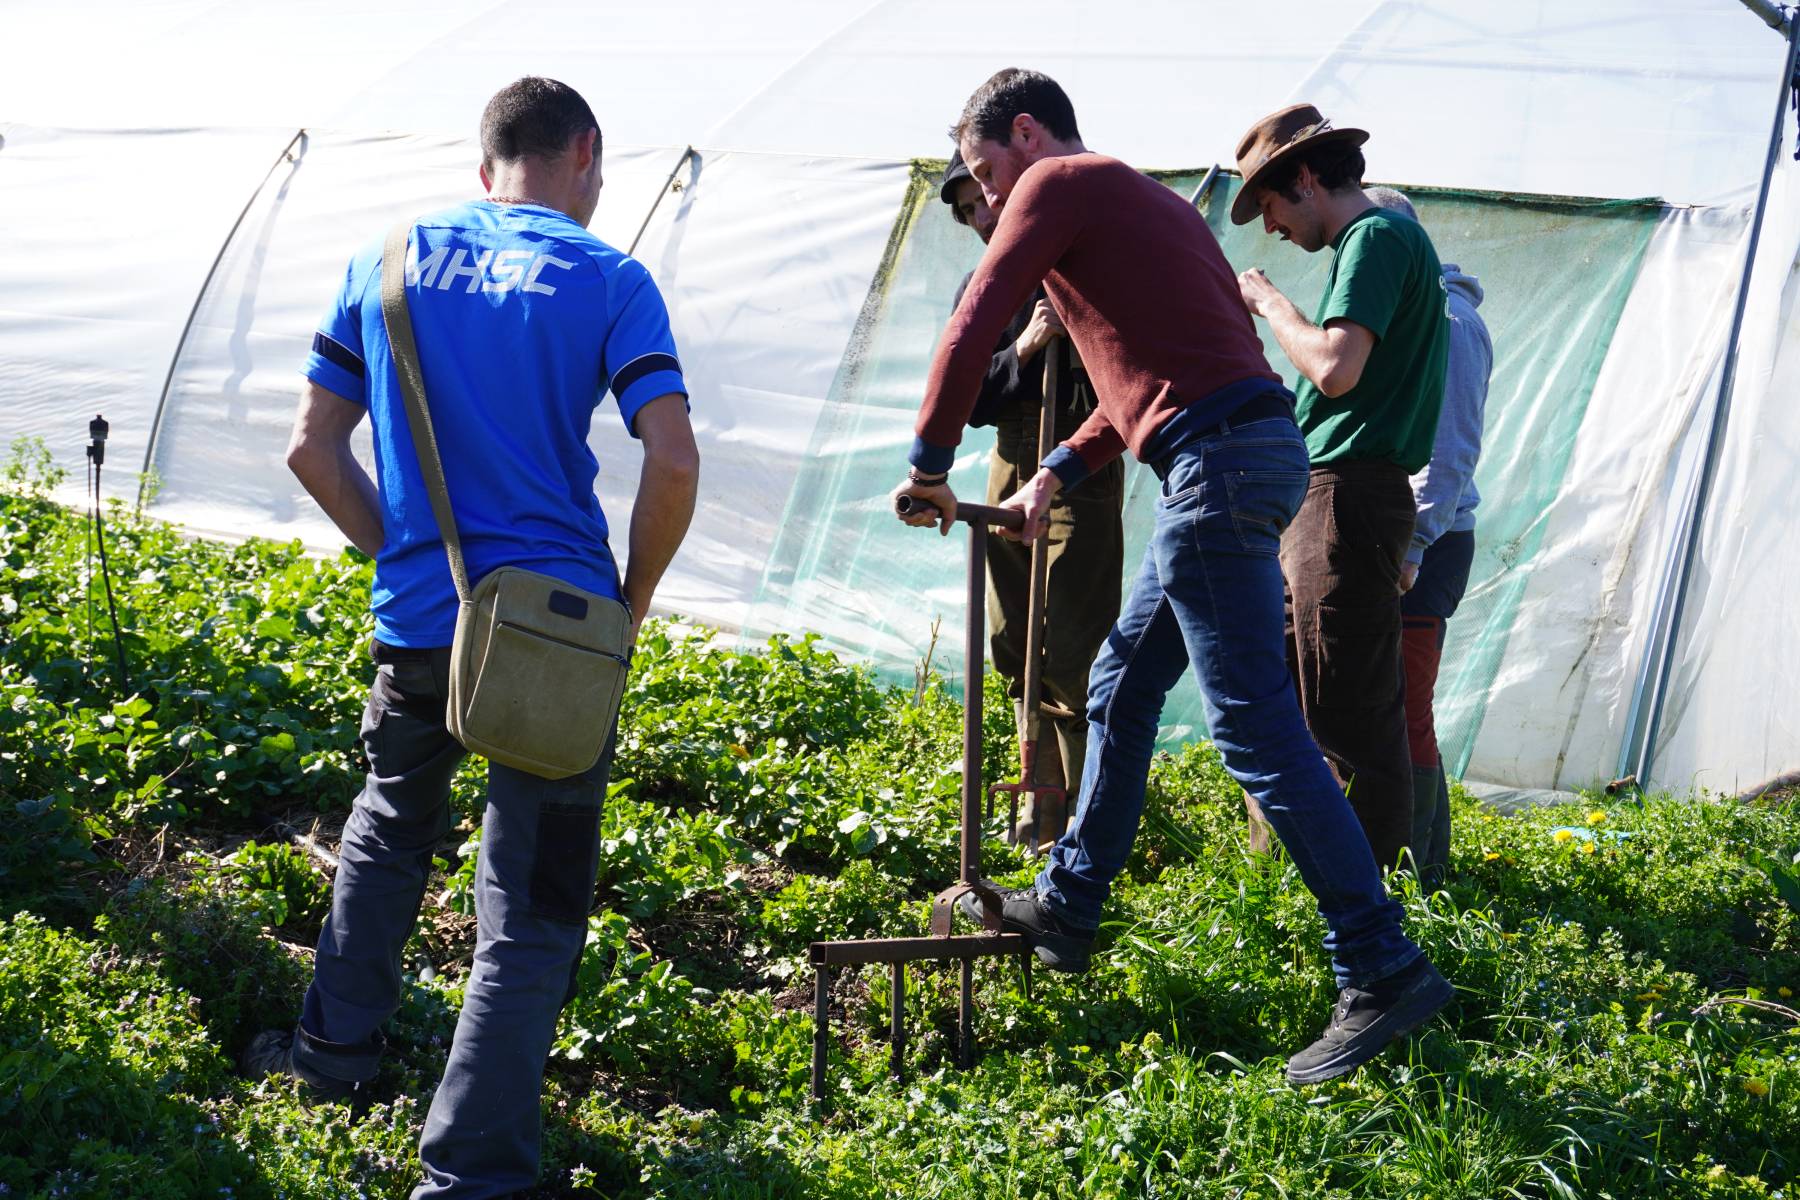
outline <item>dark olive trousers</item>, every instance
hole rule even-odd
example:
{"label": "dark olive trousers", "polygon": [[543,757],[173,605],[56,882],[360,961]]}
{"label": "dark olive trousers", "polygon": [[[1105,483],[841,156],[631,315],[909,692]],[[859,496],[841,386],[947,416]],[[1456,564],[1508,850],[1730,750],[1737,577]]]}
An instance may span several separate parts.
{"label": "dark olive trousers", "polygon": [[1280,558],[1287,591],[1286,624],[1289,662],[1307,725],[1344,788],[1381,868],[1398,867],[1413,834],[1414,787],[1405,707],[1399,574],[1414,527],[1415,503],[1406,471],[1386,461],[1332,462],[1312,469],[1305,501],[1282,538]]}
{"label": "dark olive trousers", "polygon": [[[1088,733],[1085,714],[1089,671],[1119,612],[1123,563],[1123,462],[1116,459],[1068,493],[1060,493],[1051,505],[1048,538],[1049,553],[1043,698],[1073,715],[1045,720],[1045,735],[1054,730],[1062,780],[1071,788],[1081,779]],[[1015,699],[1022,697],[1032,547],[988,533],[987,613],[992,661]],[[1013,495],[1037,470],[1036,424],[1008,422],[1000,424],[989,477],[988,503],[997,503]],[[1040,781],[1054,781],[1055,766],[1046,760],[1037,774]]]}

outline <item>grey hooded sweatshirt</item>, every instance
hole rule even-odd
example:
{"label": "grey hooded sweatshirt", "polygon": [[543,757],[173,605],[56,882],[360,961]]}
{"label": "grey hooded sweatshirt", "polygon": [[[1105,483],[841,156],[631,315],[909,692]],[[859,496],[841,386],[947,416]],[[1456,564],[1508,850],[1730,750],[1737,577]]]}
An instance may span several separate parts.
{"label": "grey hooded sweatshirt", "polygon": [[1492,365],[1492,344],[1487,328],[1476,310],[1485,295],[1477,278],[1462,273],[1457,265],[1446,263],[1442,268],[1448,299],[1450,338],[1443,405],[1430,462],[1411,478],[1417,512],[1414,536],[1406,560],[1418,565],[1427,549],[1445,532],[1473,530],[1479,497],[1473,478],[1480,453],[1486,397]]}

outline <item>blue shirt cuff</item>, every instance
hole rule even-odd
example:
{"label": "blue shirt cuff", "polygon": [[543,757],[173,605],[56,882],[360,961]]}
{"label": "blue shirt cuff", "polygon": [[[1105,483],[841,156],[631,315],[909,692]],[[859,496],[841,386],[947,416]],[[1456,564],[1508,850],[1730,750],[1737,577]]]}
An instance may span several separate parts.
{"label": "blue shirt cuff", "polygon": [[1074,488],[1086,479],[1090,473],[1088,466],[1077,453],[1065,446],[1059,445],[1041,462],[1041,467],[1049,470],[1056,475],[1065,491]]}
{"label": "blue shirt cuff", "polygon": [[686,402],[688,393],[682,373],[674,370],[657,370],[641,376],[631,382],[622,395],[616,393],[621,415],[633,437],[638,437],[634,422],[640,410],[649,402],[669,394],[681,394]]}
{"label": "blue shirt cuff", "polygon": [[364,377],[355,374],[326,359],[317,352],[310,352],[301,370],[304,376],[320,387],[352,402],[366,407],[368,403],[366,381]]}
{"label": "blue shirt cuff", "polygon": [[955,458],[955,446],[937,446],[926,442],[921,438],[916,437],[912,450],[909,456],[909,461],[920,473],[928,475],[945,474],[951,469]]}

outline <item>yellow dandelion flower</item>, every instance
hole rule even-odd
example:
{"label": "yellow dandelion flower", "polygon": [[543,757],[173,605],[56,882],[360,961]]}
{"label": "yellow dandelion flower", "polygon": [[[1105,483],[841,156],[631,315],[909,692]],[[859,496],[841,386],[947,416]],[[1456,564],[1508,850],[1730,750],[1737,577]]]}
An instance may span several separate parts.
{"label": "yellow dandelion flower", "polygon": [[1759,1098],[1767,1096],[1770,1090],[1768,1084],[1760,1079],[1750,1078],[1743,1081],[1744,1090],[1750,1094]]}
{"label": "yellow dandelion flower", "polygon": [[1723,1164],[1716,1164],[1706,1171],[1706,1178],[1709,1180],[1719,1180],[1725,1176],[1727,1169]]}
{"label": "yellow dandelion flower", "polygon": [[1571,841],[1575,836],[1573,832],[1565,827],[1557,830],[1553,833],[1553,840],[1558,843],[1565,843]]}
{"label": "yellow dandelion flower", "polygon": [[1484,861],[1494,861],[1501,858],[1501,854],[1498,852],[1488,852],[1484,854]]}
{"label": "yellow dandelion flower", "polygon": [[1655,990],[1652,990],[1636,995],[1635,999],[1640,1002],[1655,1002],[1662,999],[1661,995]]}
{"label": "yellow dandelion flower", "polygon": [[1584,854],[1591,854],[1595,853],[1596,847],[1594,842],[1590,841],[1585,841],[1580,848],[1580,852]]}
{"label": "yellow dandelion flower", "polygon": [[1599,826],[1605,824],[1608,818],[1605,811],[1596,809],[1588,812],[1586,815],[1586,820],[1589,825]]}
{"label": "yellow dandelion flower", "polygon": [[1781,997],[1785,999],[1793,997],[1794,993],[1792,989],[1786,986],[1782,986],[1777,989],[1777,994]]}

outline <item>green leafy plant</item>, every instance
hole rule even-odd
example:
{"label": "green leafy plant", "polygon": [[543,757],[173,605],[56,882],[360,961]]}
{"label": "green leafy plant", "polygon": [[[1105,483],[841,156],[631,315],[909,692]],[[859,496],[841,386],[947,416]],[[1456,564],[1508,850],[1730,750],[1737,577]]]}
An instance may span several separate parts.
{"label": "green leafy plant", "polygon": [[269,927],[291,924],[315,926],[323,917],[330,904],[330,884],[317,872],[304,852],[287,843],[260,844],[252,840],[245,843],[223,860],[225,881],[247,894],[254,915]]}
{"label": "green leafy plant", "polygon": [[[845,968],[832,979],[828,1105],[810,1105],[812,939],[919,934],[929,897],[956,876],[962,705],[954,679],[884,680],[803,637],[746,649],[652,621],[638,645],[602,827],[596,912],[546,1080],[544,1195],[1074,1197],[1793,1197],[1800,1186],[1800,1034],[1789,1017],[1800,983],[1800,911],[1793,902],[1800,805],[1656,796],[1499,815],[1456,793],[1450,883],[1433,895],[1394,878],[1409,930],[1460,989],[1454,1008],[1350,1079],[1304,1092],[1285,1085],[1283,1057],[1316,1034],[1333,997],[1320,916],[1290,862],[1246,850],[1241,796],[1208,746],[1155,760],[1137,847],[1110,900],[1093,971],[1074,979],[1038,972],[1028,996],[1016,962],[982,961],[974,972],[980,1020],[974,1070],[956,1070],[957,969],[919,962],[905,973],[906,1075],[890,1078],[886,971]],[[114,678],[108,631],[87,628],[82,517],[54,505],[49,457],[32,448],[0,473],[0,919],[0,1183],[16,1195],[338,1197],[403,1194],[419,1177],[413,1147],[453,1032],[474,949],[473,895],[486,765],[469,759],[453,780],[453,835],[438,847],[371,1111],[305,1105],[291,1082],[236,1080],[227,1064],[255,1031],[294,1022],[327,892],[321,865],[269,831],[346,808],[360,785],[369,561],[353,553],[319,562],[292,545],[207,543],[121,510],[108,520],[131,679]],[[981,724],[985,781],[1014,775],[1010,701],[990,673]],[[988,875],[1023,883],[1040,865],[996,841],[997,815],[982,849]]]}

